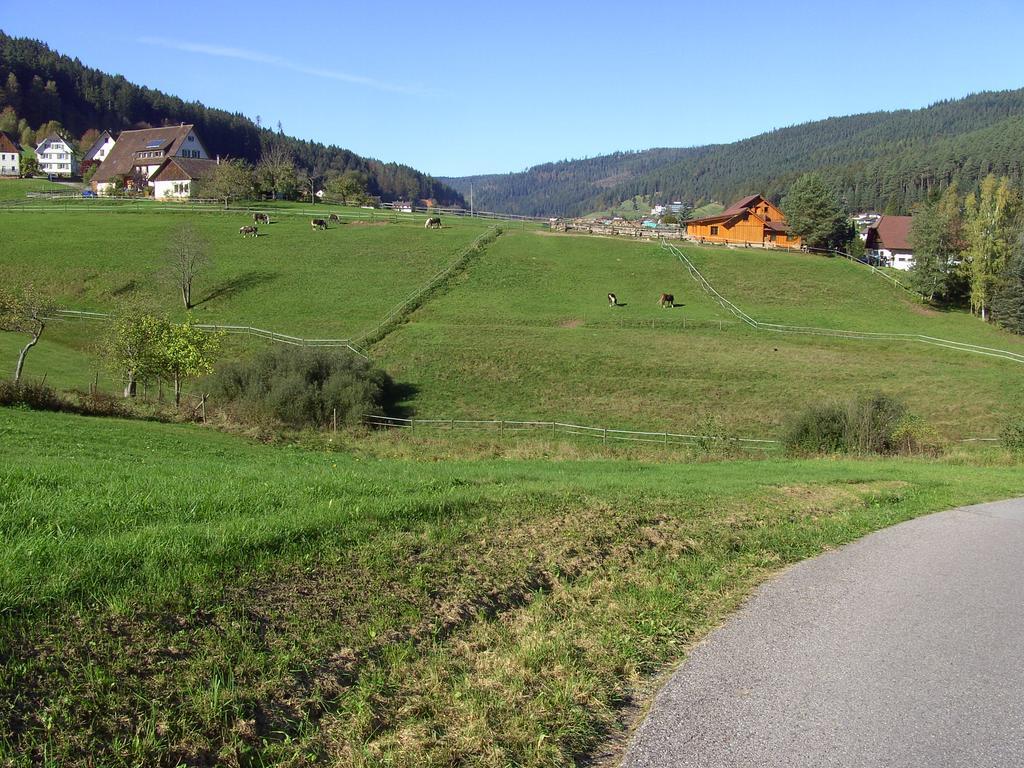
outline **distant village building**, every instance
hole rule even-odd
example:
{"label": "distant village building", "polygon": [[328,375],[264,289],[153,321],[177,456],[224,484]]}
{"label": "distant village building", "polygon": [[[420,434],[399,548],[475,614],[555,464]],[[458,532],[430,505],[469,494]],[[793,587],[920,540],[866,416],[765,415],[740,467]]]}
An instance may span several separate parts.
{"label": "distant village building", "polygon": [[689,207],[684,203],[680,201],[673,201],[668,205],[668,209],[671,213],[675,214],[679,214]]}
{"label": "distant village building", "polygon": [[886,215],[880,217],[876,223],[868,227],[865,242],[865,246],[869,255],[876,258],[880,264],[903,270],[910,270],[914,263],[914,255],[909,238],[912,216],[890,216]]}
{"label": "distant village building", "polygon": [[17,141],[7,133],[0,132],[0,176],[20,176],[20,156],[21,148]]}
{"label": "distant village building", "polygon": [[54,134],[47,137],[35,148],[40,172],[50,176],[72,177],[78,174],[79,163],[70,144],[58,135]]}
{"label": "distant village building", "polygon": [[687,236],[708,242],[764,245],[784,247],[800,247],[800,238],[791,234],[782,210],[757,193],[737,201],[720,214],[686,221]]}
{"label": "distant village building", "polygon": [[[93,186],[98,194],[110,194],[118,178],[124,178],[126,189],[139,191],[154,186],[153,179],[172,158],[210,161],[209,156],[191,124],[182,124],[177,126],[124,131],[120,134],[92,179]],[[168,181],[182,181],[185,179],[164,179]]]}

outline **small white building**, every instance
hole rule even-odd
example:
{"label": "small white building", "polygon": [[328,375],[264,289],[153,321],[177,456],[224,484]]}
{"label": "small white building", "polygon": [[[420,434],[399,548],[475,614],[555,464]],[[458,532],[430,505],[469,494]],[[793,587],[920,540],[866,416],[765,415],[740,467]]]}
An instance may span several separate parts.
{"label": "small white building", "polygon": [[0,176],[20,176],[20,155],[21,147],[13,138],[4,132],[0,132]]}
{"label": "small white building", "polygon": [[53,134],[44,139],[36,148],[39,168],[40,172],[50,176],[72,177],[78,174],[79,163],[70,144],[60,136]]}
{"label": "small white building", "polygon": [[172,157],[154,174],[150,181],[154,191],[154,197],[158,199],[181,199],[190,197],[194,191],[193,182],[206,178],[214,172],[218,164],[215,160],[176,157]]}
{"label": "small white building", "polygon": [[101,134],[83,156],[82,163],[92,161],[99,163],[106,159],[107,156],[115,144],[115,141],[109,132],[103,131]]}
{"label": "small white building", "polygon": [[909,239],[912,217],[908,216],[881,216],[878,221],[867,229],[865,244],[868,254],[876,258],[880,264],[902,270],[910,270],[914,263],[914,254]]}

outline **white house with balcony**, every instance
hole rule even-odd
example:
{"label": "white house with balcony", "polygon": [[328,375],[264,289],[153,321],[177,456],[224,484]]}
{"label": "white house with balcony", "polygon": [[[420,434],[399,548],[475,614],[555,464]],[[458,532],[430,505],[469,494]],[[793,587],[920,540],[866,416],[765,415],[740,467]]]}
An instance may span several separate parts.
{"label": "white house with balcony", "polygon": [[13,138],[4,132],[0,132],[0,176],[20,176],[20,146]]}
{"label": "white house with balcony", "polygon": [[79,164],[72,148],[62,137],[54,134],[47,137],[36,147],[36,151],[40,172],[50,176],[57,176],[70,177],[78,174]]}

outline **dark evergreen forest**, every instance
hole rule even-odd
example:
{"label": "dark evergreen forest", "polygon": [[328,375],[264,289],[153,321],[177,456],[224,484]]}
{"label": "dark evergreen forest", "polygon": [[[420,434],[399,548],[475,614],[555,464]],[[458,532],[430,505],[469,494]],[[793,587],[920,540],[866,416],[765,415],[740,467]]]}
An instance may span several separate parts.
{"label": "dark evergreen forest", "polygon": [[756,191],[778,201],[797,177],[811,170],[821,171],[833,181],[848,211],[874,210],[897,214],[908,213],[914,204],[956,182],[962,191],[970,190],[988,173],[1007,176],[1020,186],[1024,153],[1024,94],[1023,90],[978,93],[962,99],[943,101],[925,108],[837,117],[771,131],[736,143],[681,149],[655,149],[540,165],[519,173],[441,179],[467,196],[472,182],[477,208],[532,215],[578,215],[611,207],[638,194],[652,197],[652,203],[679,200],[697,205],[713,201],[727,203]]}
{"label": "dark evergreen forest", "polygon": [[209,107],[197,102],[190,102],[83,65],[81,61],[57,53],[39,41],[11,37],[0,31],[0,110],[9,106],[34,128],[55,119],[76,139],[91,127],[116,133],[124,129],[193,122],[209,152],[226,157],[242,158],[255,163],[268,145],[283,143],[294,157],[296,165],[315,175],[359,171],[368,177],[368,192],[387,200],[432,198],[443,204],[463,205],[462,196],[452,188],[408,166],[365,158],[339,147],[291,137],[260,126],[243,115]]}

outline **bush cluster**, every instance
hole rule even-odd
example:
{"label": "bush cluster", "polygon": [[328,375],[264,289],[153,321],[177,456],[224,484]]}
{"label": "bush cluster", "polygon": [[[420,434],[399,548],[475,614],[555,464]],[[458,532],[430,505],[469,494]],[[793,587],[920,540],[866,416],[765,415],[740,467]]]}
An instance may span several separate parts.
{"label": "bush cluster", "polygon": [[1000,433],[1000,441],[1003,447],[1009,451],[1016,454],[1024,454],[1024,413],[1008,418],[1004,423]]}
{"label": "bush cluster", "polygon": [[293,428],[322,427],[331,424],[336,411],[339,426],[357,424],[364,414],[383,414],[392,409],[397,399],[396,389],[390,375],[350,352],[321,349],[299,349],[278,347],[264,352],[248,360],[231,363],[217,370],[211,381],[211,394],[216,404],[232,416],[246,422],[261,424],[276,422]]}
{"label": "bush cluster", "polygon": [[846,404],[838,403],[814,406],[795,416],[787,426],[783,442],[788,453],[796,455],[806,455],[826,453],[855,453],[878,454],[911,453],[925,447],[931,434],[918,418],[910,414],[902,401],[881,393],[858,398]]}
{"label": "bush cluster", "polygon": [[120,417],[132,415],[119,399],[105,393],[72,393],[64,396],[41,382],[0,380],[0,406],[18,406],[36,410],[71,413],[92,416],[116,416]]}

